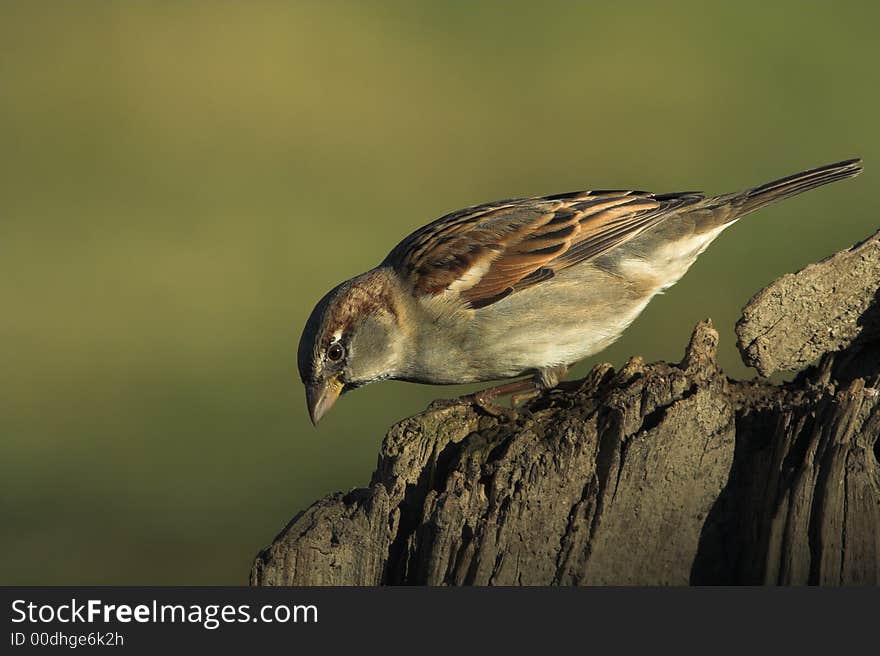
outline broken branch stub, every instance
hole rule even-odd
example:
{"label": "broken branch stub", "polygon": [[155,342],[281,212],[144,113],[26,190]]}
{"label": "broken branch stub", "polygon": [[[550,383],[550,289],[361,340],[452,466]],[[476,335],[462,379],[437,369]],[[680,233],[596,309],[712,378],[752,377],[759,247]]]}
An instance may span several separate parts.
{"label": "broken branch stub", "polygon": [[736,327],[739,348],[745,364],[756,368],[764,377],[782,371],[800,371],[827,353],[843,350],[857,341],[866,342],[876,338],[880,332],[880,317],[874,304],[880,278],[880,231],[863,242],[807,267],[797,273],[784,275],[762,290],[748,302]]}

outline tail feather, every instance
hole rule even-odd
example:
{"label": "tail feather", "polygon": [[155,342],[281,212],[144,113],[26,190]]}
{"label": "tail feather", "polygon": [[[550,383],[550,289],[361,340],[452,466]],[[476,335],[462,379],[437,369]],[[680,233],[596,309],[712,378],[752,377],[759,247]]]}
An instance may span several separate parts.
{"label": "tail feather", "polygon": [[772,203],[820,186],[857,175],[862,171],[861,159],[852,159],[815,168],[792,175],[755,187],[737,195],[737,217],[744,215],[762,208]]}

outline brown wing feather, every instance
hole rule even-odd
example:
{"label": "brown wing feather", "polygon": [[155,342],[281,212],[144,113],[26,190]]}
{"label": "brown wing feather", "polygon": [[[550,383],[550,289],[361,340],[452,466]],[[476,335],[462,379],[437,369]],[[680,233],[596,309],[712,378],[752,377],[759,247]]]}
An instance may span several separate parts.
{"label": "brown wing feather", "polygon": [[557,271],[608,252],[666,218],[678,208],[702,200],[702,196],[695,193],[656,195],[637,191],[597,191],[560,194],[553,196],[502,201],[465,209],[445,216],[406,237],[384,260],[409,279],[418,294],[434,295],[449,291],[458,293],[475,308],[485,307],[514,292],[550,279]]}

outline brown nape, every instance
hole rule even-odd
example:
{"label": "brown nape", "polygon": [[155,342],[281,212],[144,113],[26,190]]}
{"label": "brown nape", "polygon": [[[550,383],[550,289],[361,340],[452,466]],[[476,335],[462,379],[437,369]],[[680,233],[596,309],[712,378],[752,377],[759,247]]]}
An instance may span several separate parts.
{"label": "brown nape", "polygon": [[327,329],[323,336],[323,346],[329,345],[333,335],[340,331],[344,334],[350,333],[358,321],[378,310],[388,311],[397,320],[399,316],[399,310],[393,294],[393,282],[388,271],[383,269],[373,269],[351,280],[342,287],[330,307],[326,321]]}

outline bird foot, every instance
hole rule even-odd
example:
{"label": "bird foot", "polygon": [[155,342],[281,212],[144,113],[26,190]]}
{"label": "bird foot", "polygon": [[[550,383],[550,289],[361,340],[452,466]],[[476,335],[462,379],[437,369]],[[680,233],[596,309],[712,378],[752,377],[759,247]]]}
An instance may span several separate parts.
{"label": "bird foot", "polygon": [[536,388],[531,390],[511,395],[511,403],[512,407],[516,407],[521,406],[541,395],[542,390]]}
{"label": "bird foot", "polygon": [[459,401],[475,406],[490,416],[511,420],[516,418],[519,415],[515,408],[508,408],[497,404],[493,402],[494,396],[485,396],[480,392],[466,395],[459,397]]}
{"label": "bird foot", "polygon": [[[535,387],[535,383],[530,379],[526,379],[500,385],[452,399],[436,400],[430,404],[429,410],[434,410],[452,407],[459,405],[471,405],[494,417],[512,420],[519,416],[517,406],[540,395],[542,391]],[[510,396],[511,407],[506,407],[498,404],[495,400],[505,396]]]}
{"label": "bird foot", "polygon": [[[518,416],[517,406],[523,402],[536,397],[541,393],[535,386],[534,382],[530,379],[526,379],[493,387],[461,397],[464,401],[474,404],[492,416],[512,419]],[[497,398],[510,395],[511,407],[500,406],[495,402]]]}
{"label": "bird foot", "polygon": [[510,419],[514,418],[517,414],[515,409],[503,407],[494,403],[489,399],[483,397],[481,393],[477,392],[478,393],[468,394],[448,399],[437,399],[430,403],[427,409],[429,411],[437,411],[462,406],[468,406],[475,407],[487,414],[494,417]]}

